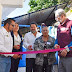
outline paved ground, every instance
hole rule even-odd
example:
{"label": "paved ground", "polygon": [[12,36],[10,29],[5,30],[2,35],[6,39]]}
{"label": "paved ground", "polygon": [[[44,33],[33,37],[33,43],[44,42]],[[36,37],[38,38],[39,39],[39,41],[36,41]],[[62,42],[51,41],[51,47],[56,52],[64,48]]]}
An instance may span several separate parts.
{"label": "paved ground", "polygon": [[[26,67],[19,67],[18,70],[18,72],[26,72]],[[58,68],[57,67],[59,66],[55,65],[54,64],[52,71],[53,72],[58,72]]]}
{"label": "paved ground", "polygon": [[26,72],[26,67],[19,67],[18,70],[18,72]]}

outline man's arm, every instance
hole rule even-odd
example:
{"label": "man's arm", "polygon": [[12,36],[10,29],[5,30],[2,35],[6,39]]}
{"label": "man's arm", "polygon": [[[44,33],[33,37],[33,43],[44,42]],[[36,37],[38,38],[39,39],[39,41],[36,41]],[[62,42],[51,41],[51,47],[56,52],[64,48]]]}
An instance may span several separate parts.
{"label": "man's arm", "polygon": [[58,44],[58,39],[56,39],[54,45],[57,44]]}
{"label": "man's arm", "polygon": [[28,43],[29,38],[28,40],[28,36],[29,35],[25,34],[23,44],[25,47],[26,48],[30,49],[28,50],[33,50],[32,47],[33,46]]}
{"label": "man's arm", "polygon": [[[68,53],[71,49],[70,47],[72,47],[72,41],[67,45],[65,47]],[[72,36],[72,24],[70,28],[71,28],[71,38]]]}
{"label": "man's arm", "polygon": [[24,48],[28,48],[29,45],[28,42],[27,34],[25,34],[23,42],[23,45],[26,47]]}
{"label": "man's arm", "polygon": [[[4,37],[3,33],[0,32],[0,52],[10,52],[4,45]],[[21,56],[19,56],[16,54],[4,54],[4,56],[9,57],[7,56],[11,56],[16,59],[20,57]],[[12,51],[11,50],[11,52],[12,52]]]}
{"label": "man's arm", "polygon": [[60,48],[60,45],[58,45],[58,39],[56,39],[54,45],[54,47],[55,49]]}
{"label": "man's arm", "polygon": [[8,49],[5,48],[4,43],[4,36],[0,31],[0,52],[9,52]]}

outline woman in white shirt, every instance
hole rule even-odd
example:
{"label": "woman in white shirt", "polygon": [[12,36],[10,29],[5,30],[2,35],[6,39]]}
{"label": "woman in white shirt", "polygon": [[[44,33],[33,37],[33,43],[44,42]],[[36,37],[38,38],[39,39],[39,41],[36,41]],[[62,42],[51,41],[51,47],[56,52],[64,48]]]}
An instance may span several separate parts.
{"label": "woman in white shirt", "polygon": [[[19,31],[19,25],[16,23],[14,28],[12,32],[11,33],[11,34],[13,38],[13,52],[18,52],[22,51],[22,36]],[[18,66],[20,58],[17,59],[11,58],[11,68],[10,72],[17,72],[18,68]]]}

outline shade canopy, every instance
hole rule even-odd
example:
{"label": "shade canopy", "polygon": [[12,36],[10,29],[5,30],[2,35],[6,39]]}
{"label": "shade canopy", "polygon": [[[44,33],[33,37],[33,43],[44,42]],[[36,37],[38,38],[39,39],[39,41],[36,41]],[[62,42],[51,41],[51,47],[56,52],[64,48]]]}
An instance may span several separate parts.
{"label": "shade canopy", "polygon": [[64,9],[67,5],[67,3],[63,3],[63,4],[56,5],[48,8],[43,9],[33,12],[23,15],[12,18],[15,19],[18,24],[23,25],[28,25],[33,21],[37,22],[40,26],[41,23],[46,23],[46,25],[51,26],[53,23],[54,25],[55,19],[54,11],[59,8],[63,8]]}

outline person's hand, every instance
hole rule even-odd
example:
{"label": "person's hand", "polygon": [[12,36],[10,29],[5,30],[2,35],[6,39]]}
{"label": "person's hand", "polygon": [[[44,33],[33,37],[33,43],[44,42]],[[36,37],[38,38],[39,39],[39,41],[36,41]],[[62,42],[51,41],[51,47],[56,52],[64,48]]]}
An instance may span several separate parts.
{"label": "person's hand", "polygon": [[22,61],[22,56],[20,58]]}
{"label": "person's hand", "polygon": [[68,47],[72,49],[72,46]]}
{"label": "person's hand", "polygon": [[14,54],[13,57],[15,59],[22,57],[21,56],[17,54]]}
{"label": "person's hand", "polygon": [[55,44],[54,48],[57,49],[61,48],[60,47],[60,45],[56,44]]}
{"label": "person's hand", "polygon": [[66,48],[67,52],[69,52],[70,51],[68,47],[68,46],[63,47]]}
{"label": "person's hand", "polygon": [[48,54],[48,52],[46,53],[42,53],[44,54]]}
{"label": "person's hand", "polygon": [[29,45],[28,48],[29,50],[33,50],[32,47],[32,45]]}
{"label": "person's hand", "polygon": [[[47,53],[42,53],[44,54],[48,54],[50,52],[45,52]],[[48,50],[50,49],[46,49],[44,50]]]}
{"label": "person's hand", "polygon": [[65,57],[67,54],[67,50],[65,49],[61,51],[61,56]]}
{"label": "person's hand", "polygon": [[22,54],[20,54],[20,58],[22,61]]}
{"label": "person's hand", "polygon": [[20,45],[14,45],[14,49],[18,49],[16,50],[20,49]]}

